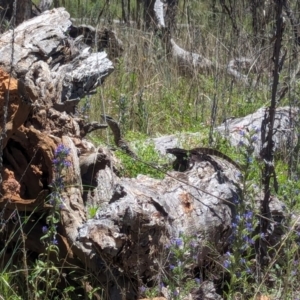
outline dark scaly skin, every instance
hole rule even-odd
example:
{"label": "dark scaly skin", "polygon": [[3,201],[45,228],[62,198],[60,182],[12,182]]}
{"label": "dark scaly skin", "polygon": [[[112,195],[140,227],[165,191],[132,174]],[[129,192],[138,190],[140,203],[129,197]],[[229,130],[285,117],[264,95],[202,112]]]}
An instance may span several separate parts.
{"label": "dark scaly skin", "polygon": [[134,158],[137,158],[136,154],[131,150],[129,145],[122,137],[120,128],[118,122],[116,121],[111,117],[107,115],[102,115],[103,121],[104,119],[112,131],[114,137],[114,141],[117,147],[118,147],[123,151],[129,155]]}
{"label": "dark scaly skin", "polygon": [[226,155],[219,151],[211,148],[201,147],[197,148],[196,148],[189,150],[187,150],[179,148],[175,148],[167,149],[166,152],[175,155],[177,159],[175,160],[174,165],[174,169],[181,171],[187,170],[189,168],[189,164],[191,164],[191,160],[190,160],[192,157],[192,160],[197,160],[197,156],[200,159],[205,160],[208,158],[207,155],[215,156],[223,159],[235,166],[237,169],[241,170],[241,168],[239,164],[238,164],[232,159]]}
{"label": "dark scaly skin", "polygon": [[225,160],[233,165],[238,169],[241,170],[241,166],[228,156],[221,152],[215,149],[210,148],[200,147],[201,148],[196,148],[192,149],[192,153],[196,152],[197,153],[203,153],[203,154],[216,156]]}

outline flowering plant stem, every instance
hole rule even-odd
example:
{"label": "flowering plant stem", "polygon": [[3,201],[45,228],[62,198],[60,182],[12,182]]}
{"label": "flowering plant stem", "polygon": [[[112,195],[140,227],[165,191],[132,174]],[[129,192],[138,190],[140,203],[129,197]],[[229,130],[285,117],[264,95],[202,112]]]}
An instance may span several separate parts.
{"label": "flowering plant stem", "polygon": [[[53,262],[53,255],[57,257],[59,252],[57,237],[57,225],[60,220],[60,210],[64,205],[62,194],[64,190],[64,183],[63,181],[64,175],[63,175],[65,168],[70,167],[70,163],[67,159],[70,152],[70,149],[61,144],[55,150],[53,162],[52,160],[54,171],[54,178],[52,183],[50,186],[52,190],[49,201],[52,207],[51,208],[49,214],[46,219],[46,225],[42,229],[44,234],[41,239],[46,245],[45,262],[39,261],[40,272],[46,272],[46,276],[43,280],[46,287],[43,295],[44,299],[48,299],[50,296],[51,290],[53,290],[51,283],[56,280],[59,275],[59,271],[55,266]],[[37,281],[41,280],[37,275]]]}

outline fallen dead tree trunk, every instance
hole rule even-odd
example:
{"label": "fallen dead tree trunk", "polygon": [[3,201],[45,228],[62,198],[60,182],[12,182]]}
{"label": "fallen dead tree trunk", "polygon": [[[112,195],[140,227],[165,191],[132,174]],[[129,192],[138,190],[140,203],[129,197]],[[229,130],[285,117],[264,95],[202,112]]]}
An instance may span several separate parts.
{"label": "fallen dead tree trunk", "polygon": [[[23,23],[13,31],[9,31],[0,37],[1,91],[1,107],[8,105],[8,112],[1,115],[2,132],[1,149],[3,154],[2,179],[0,205],[5,230],[9,232],[15,229],[11,221],[14,214],[24,215],[34,222],[28,222],[12,237],[12,242],[26,234],[25,247],[36,253],[42,253],[45,246],[39,241],[46,218],[41,216],[54,210],[50,200],[54,192],[53,181],[57,179],[53,158],[58,146],[68,150],[68,166],[63,172],[64,185],[59,196],[63,200],[60,209],[60,220],[58,228],[58,246],[60,250],[60,258],[70,264],[80,264],[97,278],[97,283],[106,287],[107,295],[110,299],[136,299],[138,295],[139,284],[157,280],[157,275],[162,267],[160,259],[165,259],[165,246],[181,232],[194,237],[198,247],[197,262],[191,267],[197,269],[210,259],[211,249],[221,257],[229,246],[228,238],[231,234],[231,225],[236,213],[236,204],[242,200],[239,184],[240,172],[236,166],[222,158],[209,153],[192,153],[192,156],[182,161],[181,156],[177,156],[176,165],[181,172],[171,172],[162,180],[156,180],[143,175],[135,179],[117,177],[116,160],[108,149],[99,149],[83,138],[89,131],[107,126],[93,123],[87,124],[77,111],[80,98],[93,92],[114,69],[104,52],[92,53],[90,49],[82,40],[68,34],[71,24],[68,13],[63,8],[45,12],[39,16]],[[88,219],[87,209],[90,204],[99,208],[94,218]],[[275,198],[272,211],[283,218]],[[217,271],[223,271],[220,263]]]}
{"label": "fallen dead tree trunk", "polygon": [[[83,155],[90,150],[90,145],[81,139],[90,131],[106,127],[106,125],[94,123],[87,124],[76,109],[81,97],[92,93],[113,70],[112,62],[108,60],[104,52],[92,53],[91,49],[81,39],[71,38],[68,33],[72,25],[69,14],[62,8],[45,12],[45,13],[20,25],[13,31],[9,31],[0,36],[1,89],[1,107],[7,110],[0,116],[1,128],[1,151],[3,155],[1,195],[0,203],[2,223],[6,224],[10,228],[8,222],[17,210],[19,214],[35,213],[42,214],[50,210],[49,197],[52,192],[51,184],[55,177],[55,169],[53,165],[54,152],[59,144],[66,144],[71,150],[69,157],[71,165],[66,174],[66,181],[69,185],[63,192],[65,199],[65,212],[61,214],[61,247],[71,260],[78,256],[83,264],[87,260],[85,249],[76,240],[77,228],[84,223],[86,219],[84,205],[82,196],[83,192],[78,154]],[[36,223],[34,232],[27,224],[23,231],[27,233],[26,247],[40,254],[44,249],[35,232],[41,232],[46,219],[42,218],[40,222]]]}
{"label": "fallen dead tree trunk", "polygon": [[[298,108],[294,107],[278,107],[276,110],[274,125],[275,130],[273,136],[274,146],[274,150],[285,158],[293,152],[298,142],[298,134],[296,125],[298,121]],[[261,125],[265,114],[266,108],[261,108],[253,113],[241,118],[230,118],[216,128],[217,132],[229,140],[230,144],[234,147],[238,147],[241,143],[249,146],[249,141],[242,135],[246,132],[250,132],[254,130],[261,131]],[[259,157],[261,149],[263,147],[260,135],[258,133],[255,140],[252,144],[256,156]]]}

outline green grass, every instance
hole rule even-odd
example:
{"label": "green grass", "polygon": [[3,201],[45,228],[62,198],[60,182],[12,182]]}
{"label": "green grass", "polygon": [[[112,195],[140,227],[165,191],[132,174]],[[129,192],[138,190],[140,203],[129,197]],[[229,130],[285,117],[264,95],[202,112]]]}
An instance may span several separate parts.
{"label": "green grass", "polygon": [[[260,107],[269,105],[271,96],[271,84],[273,45],[269,42],[274,30],[274,22],[268,22],[260,33],[256,35],[253,28],[249,1],[223,1],[228,5],[235,2],[233,9],[240,34],[234,32],[231,19],[222,8],[219,1],[205,0],[192,0],[180,1],[177,18],[178,22],[189,26],[179,26],[174,35],[175,41],[185,49],[201,54],[219,66],[205,74],[197,73],[193,76],[187,77],[179,73],[176,65],[168,61],[158,33],[140,30],[134,23],[130,26],[118,26],[111,21],[122,19],[122,12],[119,0],[109,0],[109,6],[105,7],[105,1],[93,0],[59,0],[59,6],[65,6],[70,13],[79,23],[94,22],[99,16],[100,11],[104,8],[100,26],[113,27],[124,44],[124,55],[113,62],[115,69],[91,100],[90,110],[86,112],[89,120],[102,122],[101,115],[105,106],[105,113],[119,121],[123,134],[131,143],[140,160],[136,160],[119,150],[114,153],[122,162],[121,175],[127,177],[136,177],[141,173],[161,180],[170,166],[170,161],[160,156],[154,149],[153,145],[145,142],[147,138],[170,134],[189,132],[198,132],[199,136],[194,139],[188,138],[181,143],[187,148],[198,146],[212,146],[245,165],[244,176],[248,181],[243,192],[250,200],[254,197],[253,186],[261,186],[262,161],[254,161],[250,166],[245,163],[248,159],[241,149],[231,147],[222,137],[215,134],[213,144],[208,143],[210,128],[219,125],[226,117],[241,117],[254,112]],[[273,295],[275,299],[296,299],[299,295],[299,233],[294,226],[295,220],[291,217],[300,211],[300,200],[299,167],[289,166],[287,160],[279,155],[276,159],[276,170],[279,183],[278,197],[286,203],[287,220],[282,226],[285,236],[277,245],[269,247],[268,251],[273,258],[261,280],[256,277],[259,266],[251,249],[245,254],[246,261],[241,264],[241,250],[246,223],[241,222],[236,241],[230,254],[217,254],[212,262],[218,267],[216,274],[209,274],[213,280],[217,274],[224,274],[224,296],[228,299],[254,299],[254,294]],[[28,297],[24,283],[24,273],[18,270],[24,266],[15,267],[12,259],[8,261],[8,266],[3,263],[4,250],[1,250],[0,299],[39,299]],[[235,82],[226,73],[226,66],[230,59],[242,56],[249,57],[257,59],[258,73],[248,75],[254,80],[259,79],[259,84],[253,88]],[[289,92],[281,101],[280,105],[297,104],[300,93],[300,84],[296,81],[289,85],[289,76],[295,63],[292,53],[293,46],[291,29],[287,21],[286,32],[283,42],[288,54],[281,76],[281,83],[285,82],[289,87]],[[184,278],[185,270],[182,266],[190,267],[190,257],[185,261],[187,254],[174,246],[177,253],[173,258],[184,262],[173,273],[165,269],[160,270],[161,274],[166,275],[174,291],[180,283],[184,289],[187,279],[193,279],[195,270],[189,269],[188,278]],[[54,291],[59,294],[57,299],[84,299],[78,291],[81,280],[68,282],[62,291],[56,286],[58,279],[62,278],[61,270],[55,269],[59,274],[49,274],[52,286],[49,295]],[[41,274],[49,273],[49,265],[41,265],[42,260],[38,258],[29,267],[27,280],[37,283]],[[110,131],[101,130],[90,135],[90,139],[98,145],[113,144]],[[88,218],[94,218],[99,206],[87,207]],[[136,1],[131,0],[131,19],[136,21]],[[252,206],[241,206],[239,211],[241,215],[250,210],[257,213]],[[43,295],[38,286],[32,284],[32,295]],[[289,1],[294,13],[299,11],[297,1]],[[15,247],[14,252],[26,250],[18,243]],[[156,285],[150,292],[153,297],[159,290]],[[97,288],[86,296],[92,300]],[[93,277],[86,273],[84,280],[90,281]],[[257,219],[253,218],[250,223],[255,226]],[[222,263],[226,259],[226,266]]]}
{"label": "green grass", "polygon": [[165,174],[168,169],[171,169],[171,165],[170,161],[166,158],[162,158],[159,154],[154,148],[154,145],[148,143],[144,144],[139,141],[135,143],[135,151],[139,159],[137,160],[129,156],[125,153],[120,150],[116,151],[116,156],[121,159],[123,167],[121,171],[121,176],[128,177],[135,177],[139,175],[139,174],[143,174],[147,175],[151,177],[160,179],[164,178]]}

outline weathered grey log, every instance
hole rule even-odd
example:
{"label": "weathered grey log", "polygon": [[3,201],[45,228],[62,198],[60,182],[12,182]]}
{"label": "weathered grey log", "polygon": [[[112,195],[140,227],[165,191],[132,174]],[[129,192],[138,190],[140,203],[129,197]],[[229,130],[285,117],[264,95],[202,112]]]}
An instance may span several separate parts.
{"label": "weathered grey log", "polygon": [[191,74],[193,75],[198,73],[198,72],[202,73],[212,69],[213,65],[212,61],[209,60],[203,57],[202,55],[188,51],[185,50],[175,43],[174,39],[171,38],[169,42],[168,49],[169,47],[172,58],[178,66],[181,72],[185,74]]}
{"label": "weathered grey log", "polygon": [[180,72],[185,75],[194,76],[200,73],[205,73],[210,72],[217,68],[223,69],[237,81],[249,85],[248,76],[242,73],[243,72],[253,69],[253,60],[244,57],[231,59],[227,65],[227,66],[216,63],[206,58],[200,54],[185,50],[176,43],[173,37],[173,33],[175,25],[176,16],[176,12],[178,4],[178,0],[173,0],[167,1],[167,12],[165,16],[162,2],[159,0],[154,0],[152,3],[147,9],[153,17],[152,21],[155,25],[156,29],[160,29],[162,32],[162,44],[166,49],[169,59],[174,62]]}
{"label": "weathered grey log", "polygon": [[[72,24],[69,15],[64,8],[58,8],[51,11],[47,11],[39,16],[23,23],[14,30],[14,51],[12,57],[12,31],[5,32],[0,38],[0,65],[5,71],[9,72],[11,64],[13,65],[13,77],[23,79],[29,96],[36,98],[39,97],[38,104],[42,104],[46,97],[50,97],[53,103],[61,103],[67,100],[71,100],[81,98],[100,85],[104,78],[112,72],[113,68],[112,64],[106,57],[105,52],[93,53],[86,45],[84,50],[80,51],[82,43],[76,44],[73,39],[69,37],[68,31]],[[50,102],[47,98],[47,106]]]}
{"label": "weathered grey log", "polygon": [[[186,173],[173,172],[162,181],[143,176],[133,179],[119,178],[114,182],[112,188],[116,192],[112,196],[108,205],[102,206],[94,219],[89,220],[80,227],[78,239],[83,245],[90,244],[106,262],[99,271],[105,274],[106,270],[105,266],[111,262],[128,278],[135,278],[137,270],[134,266],[138,260],[138,273],[143,278],[153,278],[161,266],[155,258],[158,252],[163,254],[164,245],[168,243],[171,237],[178,237],[180,231],[188,235],[196,236],[199,243],[206,241],[221,251],[226,244],[230,231],[231,222],[235,211],[234,200],[238,193],[236,186],[231,182],[237,182],[239,176],[235,176],[235,171],[227,170],[224,174],[224,182],[220,183],[218,176],[213,167],[207,162],[202,162]],[[204,177],[210,180],[198,180]],[[127,297],[126,299],[135,299]]]}
{"label": "weathered grey log", "polygon": [[[232,118],[226,121],[215,129],[229,140],[230,144],[234,147],[238,147],[240,145],[249,145],[250,141],[253,147],[255,155],[258,156],[262,147],[261,142],[261,125],[264,118],[265,108],[261,108],[254,113],[241,118]],[[274,143],[274,150],[277,152],[288,153],[297,146],[298,138],[297,125],[298,119],[298,108],[292,107],[278,107],[276,110],[276,115],[274,125],[274,133],[273,137]],[[253,136],[251,142],[247,137],[250,132]]]}
{"label": "weathered grey log", "polygon": [[[79,136],[80,130],[87,133],[87,127],[82,128],[82,123],[71,118],[68,114],[75,113],[75,108],[81,98],[93,92],[113,70],[112,62],[108,60],[105,52],[92,53],[90,48],[81,41],[77,41],[69,36],[68,32],[72,25],[69,14],[62,8],[47,11],[39,16],[23,23],[14,30],[14,37],[12,31],[5,32],[0,38],[0,67],[8,73],[12,65],[12,75],[19,80],[19,92],[35,111],[34,119],[35,125],[48,130],[52,127],[55,133],[67,131],[61,125],[72,127],[73,134]],[[52,125],[46,120],[47,116],[51,118]],[[12,38],[15,39],[12,45]]]}
{"label": "weathered grey log", "polygon": [[154,15],[156,16],[157,20],[158,28],[163,27],[165,27],[164,8],[164,3],[160,0],[156,0],[154,3]]}
{"label": "weathered grey log", "polygon": [[[232,117],[228,119],[220,125],[215,128],[215,130],[228,140],[233,147],[237,147],[243,144],[249,145],[249,142],[246,137],[250,131],[253,136],[252,143],[255,155],[258,156],[261,149],[261,138],[260,133],[261,123],[263,119],[265,109],[262,108],[253,113],[241,118],[236,118]],[[275,151],[279,153],[289,153],[296,147],[298,140],[298,132],[297,128],[298,116],[298,109],[294,107],[278,107],[276,111],[275,127],[276,129],[274,133]],[[183,148],[190,144],[194,147],[204,147],[196,142],[202,137],[200,133],[187,133],[176,134],[158,137],[147,140],[150,146],[152,143],[154,147],[161,155],[166,155],[166,148],[172,148],[179,147]],[[134,141],[129,144],[134,148]]]}
{"label": "weathered grey log", "polygon": [[[209,161],[196,162],[190,170],[183,173],[179,172],[170,172],[164,180],[157,180],[141,175],[134,179],[119,178],[115,177],[111,182],[111,194],[107,197],[106,204],[102,202],[95,218],[87,221],[79,229],[78,241],[85,245],[90,245],[105,262],[100,270],[102,274],[106,274],[106,266],[110,261],[128,279],[136,276],[137,269],[133,267],[138,260],[138,273],[143,278],[154,278],[160,267],[159,263],[155,258],[157,254],[163,255],[164,247],[172,237],[178,237],[180,232],[184,232],[186,235],[197,236],[196,240],[199,245],[213,245],[213,249],[221,252],[228,245],[231,232],[231,224],[236,212],[236,201],[240,195],[239,184],[240,172],[222,160],[216,158],[223,171],[216,171],[215,167]],[[270,205],[271,210],[279,219],[283,219],[282,207],[280,202],[275,197]],[[208,249],[199,247],[198,257],[203,261],[209,253]],[[280,237],[274,235],[274,245]],[[126,299],[134,299],[128,295]],[[97,203],[96,197],[92,200]]]}
{"label": "weathered grey log", "polygon": [[245,85],[249,85],[249,81],[248,76],[242,73],[242,71],[247,70],[251,70],[254,64],[254,61],[251,59],[243,57],[239,57],[241,58],[236,58],[231,60],[228,64],[226,69],[227,73],[233,77],[237,82],[241,82],[245,84]]}

